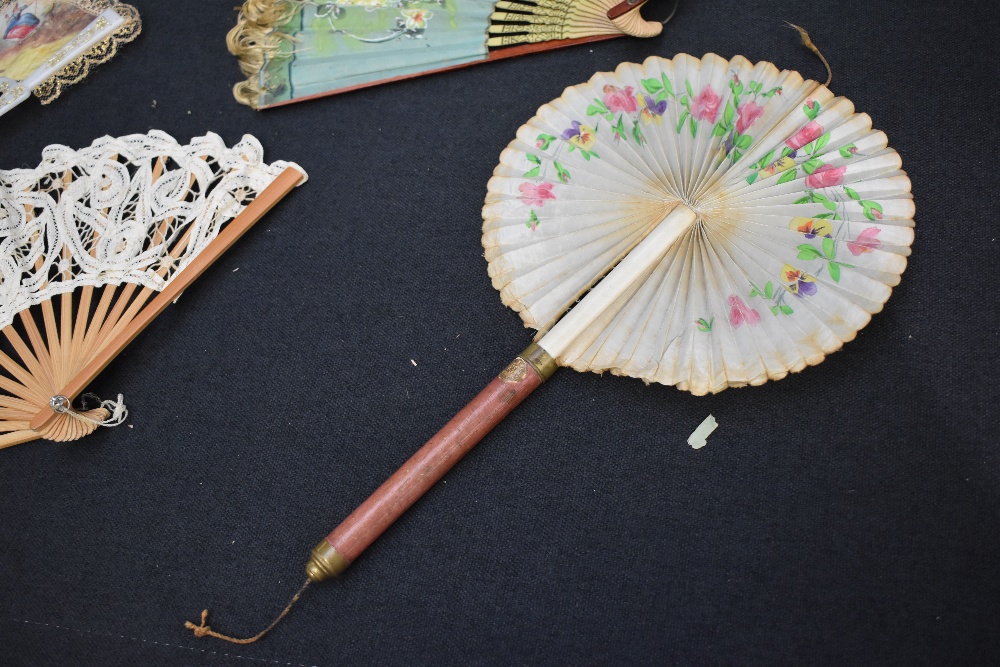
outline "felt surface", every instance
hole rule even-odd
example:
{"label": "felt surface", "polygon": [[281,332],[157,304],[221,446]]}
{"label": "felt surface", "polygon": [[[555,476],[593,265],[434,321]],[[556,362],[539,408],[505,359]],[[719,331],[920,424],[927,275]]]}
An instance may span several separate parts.
{"label": "felt surface", "polygon": [[[648,41],[624,39],[466,69],[259,113],[236,104],[229,93],[239,74],[223,40],[235,20],[234,2],[132,0],[144,16],[143,36],[47,108],[31,99],[0,120],[0,166],[35,166],[46,144],[87,145],[97,137],[161,129],[183,141],[212,130],[231,143],[247,132],[261,139],[268,158],[297,161],[311,177],[219,261],[104,372],[91,388],[100,395],[125,394],[130,426],[100,432],[76,444],[30,443],[0,453],[0,663],[7,665],[236,665],[995,664],[1000,651],[1000,449],[996,437],[998,291],[995,170],[997,13],[988,1],[935,3],[749,1],[736,3],[685,1],[662,37]],[[596,72],[655,54],[741,54],[822,78],[823,68],[781,21],[806,25],[834,67],[833,92],[848,97],[886,133],[913,181],[918,229],[909,268],[885,309],[840,353],[783,381],[702,398],[629,379],[560,370],[338,580],[314,586],[269,638],[248,647],[195,638],[181,626],[209,606],[216,630],[250,636],[270,622],[300,585],[308,551],[529,342],[531,335],[491,288],[480,246],[480,207],[499,153],[538,107]],[[685,438],[711,412],[721,424],[704,449],[693,451]]]}

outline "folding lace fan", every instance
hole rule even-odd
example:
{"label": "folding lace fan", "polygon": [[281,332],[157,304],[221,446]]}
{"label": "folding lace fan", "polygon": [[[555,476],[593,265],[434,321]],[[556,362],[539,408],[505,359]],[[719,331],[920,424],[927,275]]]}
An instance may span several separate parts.
{"label": "folding lace fan", "polygon": [[113,0],[0,0],[0,116],[26,99],[33,92],[45,105],[57,98],[65,87],[84,79],[93,68],[113,57],[121,45],[135,39],[141,28],[138,12],[132,6]]}
{"label": "folding lace fan", "polygon": [[635,10],[647,0],[374,0],[245,0],[237,25],[228,36],[229,51],[238,56],[246,80],[234,86],[235,99],[256,109],[487,61],[624,35],[651,37],[660,34],[663,24],[643,20]]}
{"label": "folding lace fan", "polygon": [[79,152],[57,145],[46,148],[38,168],[0,171],[0,325],[5,339],[0,344],[0,449],[40,438],[58,441],[76,440],[103,425],[117,425],[125,418],[123,400],[105,401],[89,409],[73,407],[73,401],[108,363],[249,227],[306,176],[297,166],[285,162],[263,163],[261,145],[249,135],[230,149],[212,133],[183,146],[161,131],[148,134],[101,138]]}
{"label": "folding lace fan", "polygon": [[[494,287],[539,335],[501,374],[311,552],[307,583],[339,574],[471,448],[559,366],[632,376],[703,394],[733,386],[756,385],[815,364],[853,338],[884,305],[905,267],[914,233],[910,183],[884,133],[872,129],[871,119],[822,85],[768,63],[680,55],[671,60],[653,57],[642,65],[626,64],[567,90],[522,127],[500,158],[484,206],[483,242]],[[202,618],[202,626],[189,625],[198,635],[213,634]]]}

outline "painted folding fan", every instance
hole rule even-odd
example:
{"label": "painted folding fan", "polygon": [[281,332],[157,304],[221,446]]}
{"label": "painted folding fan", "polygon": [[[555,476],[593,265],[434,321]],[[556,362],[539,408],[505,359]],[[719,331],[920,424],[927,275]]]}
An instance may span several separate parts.
{"label": "painted folding fan", "polygon": [[[484,206],[483,242],[494,286],[539,337],[313,550],[306,567],[307,584],[340,574],[426,491],[559,366],[631,376],[701,394],[778,379],[820,361],[854,337],[884,305],[906,265],[914,227],[910,183],[884,133],[872,129],[871,118],[820,84],[766,63],[680,55],[671,60],[654,57],[595,77],[541,108],[501,155]],[[195,633],[233,640],[208,628],[204,611],[201,625],[187,624]]]}
{"label": "painted folding fan", "polygon": [[132,6],[113,0],[0,0],[0,112],[0,116],[26,99],[33,92],[45,105],[57,98],[65,87],[81,80],[95,67],[113,57],[121,44],[131,41],[139,34],[141,26],[138,13]]}
{"label": "painted folding fan", "polygon": [[407,0],[246,0],[235,28],[228,35],[229,50],[238,57],[247,80],[234,86],[236,100],[255,108],[263,108],[478,63],[624,35],[651,37],[660,34],[663,24],[642,19],[637,9],[645,0]]}
{"label": "painted folding fan", "polygon": [[100,140],[80,151],[57,145],[46,148],[38,168],[0,171],[0,319],[4,340],[0,341],[0,449],[40,438],[58,441],[75,440],[94,431],[98,426],[120,424],[125,414],[122,400],[98,402],[90,408],[74,406],[73,401],[114,357],[278,200],[306,178],[302,169],[285,162],[264,163],[260,143],[249,135],[230,149],[213,133],[181,146],[162,131]]}

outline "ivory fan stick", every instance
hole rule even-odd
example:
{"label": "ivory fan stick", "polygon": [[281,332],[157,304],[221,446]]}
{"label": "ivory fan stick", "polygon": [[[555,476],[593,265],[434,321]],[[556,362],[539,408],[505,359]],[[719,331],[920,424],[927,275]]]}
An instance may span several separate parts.
{"label": "ivory fan stick", "polygon": [[556,361],[576,339],[620,297],[659,263],[673,244],[690,230],[696,221],[696,213],[687,206],[678,205],[602,280],[543,337],[524,351],[497,377],[365,501],[312,550],[306,569],[309,580],[318,582],[341,573],[370,545],[528,395],[557,369]]}

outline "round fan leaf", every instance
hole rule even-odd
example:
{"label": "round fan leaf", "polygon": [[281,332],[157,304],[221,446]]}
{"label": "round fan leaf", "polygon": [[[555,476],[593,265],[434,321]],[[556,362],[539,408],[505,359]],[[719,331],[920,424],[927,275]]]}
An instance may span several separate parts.
{"label": "round fan leaf", "polygon": [[699,60],[688,55],[620,65],[614,73],[600,73],[539,109],[502,154],[490,183],[484,209],[483,241],[492,279],[505,304],[519,312],[527,326],[546,331],[679,205],[696,213],[695,222],[671,245],[659,263],[558,356],[557,362],[579,370],[606,371],[671,385],[699,394],[776,379],[818,362],[850,340],[884,304],[905,268],[913,238],[914,210],[909,181],[887,139],[848,99],[834,96],[825,86],[773,65],[708,55]]}

